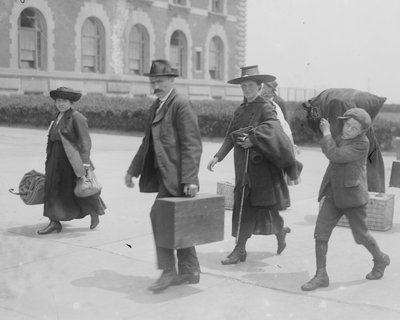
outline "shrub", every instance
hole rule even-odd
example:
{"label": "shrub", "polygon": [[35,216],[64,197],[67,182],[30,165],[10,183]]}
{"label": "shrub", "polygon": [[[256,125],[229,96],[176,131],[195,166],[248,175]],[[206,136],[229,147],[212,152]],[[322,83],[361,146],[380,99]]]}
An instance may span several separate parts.
{"label": "shrub", "polygon": [[[133,131],[143,132],[145,121],[152,98],[134,98],[108,97],[101,95],[87,95],[76,103],[76,108],[88,118],[90,128],[132,132]],[[0,95],[0,124],[11,126],[18,125],[47,128],[49,124],[56,114],[54,103],[51,98],[39,95]],[[191,102],[197,114],[202,137],[219,138],[224,137],[234,111],[239,106],[239,101],[213,100],[195,100]],[[300,102],[287,102],[287,108],[289,120],[295,142],[297,145],[316,144],[318,137],[309,127],[306,120],[306,113]],[[393,148],[393,138],[400,135],[400,125],[395,116],[383,117],[378,115],[373,124],[376,136],[383,150],[389,150]],[[389,111],[400,115],[400,107],[396,105],[385,105],[380,113]]]}

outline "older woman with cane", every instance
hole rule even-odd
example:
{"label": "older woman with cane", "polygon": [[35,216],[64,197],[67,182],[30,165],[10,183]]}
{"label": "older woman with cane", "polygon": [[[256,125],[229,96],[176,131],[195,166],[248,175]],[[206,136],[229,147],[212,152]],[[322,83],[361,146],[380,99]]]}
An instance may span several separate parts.
{"label": "older woman with cane", "polygon": [[[85,117],[79,112],[72,108],[74,102],[78,101],[82,94],[70,88],[61,87],[57,89],[50,91],[50,95],[54,100],[56,108],[58,112],[56,118],[50,123],[46,153],[47,154],[45,168],[45,190],[44,211],[43,215],[49,218],[50,222],[45,228],[38,230],[38,234],[43,235],[55,232],[60,232],[62,228],[60,221],[66,221],[83,218],[89,214],[91,218],[90,229],[94,229],[99,223],[99,215],[104,214],[105,205],[100,196],[100,192],[88,197],[78,197],[74,194],[77,178],[85,175],[87,171],[93,169],[93,166],[90,159],[91,143],[87,121]],[[75,160],[68,155],[72,153],[76,154]]]}
{"label": "older woman with cane", "polygon": [[211,172],[218,162],[222,161],[229,152],[234,148],[235,183],[232,222],[232,236],[236,237],[236,245],[234,249],[221,263],[227,265],[245,261],[247,256],[246,243],[252,234],[270,235],[275,234],[278,242],[277,254],[281,253],[286,247],[286,234],[290,232],[289,228],[284,226],[284,221],[279,212],[290,206],[289,193],[285,178],[285,169],[295,164],[294,153],[292,143],[283,130],[276,116],[275,108],[270,102],[259,96],[262,83],[273,81],[275,76],[259,74],[257,66],[241,67],[241,77],[233,79],[227,82],[233,84],[240,84],[244,97],[244,101],[235,111],[222,146],[207,166]]}

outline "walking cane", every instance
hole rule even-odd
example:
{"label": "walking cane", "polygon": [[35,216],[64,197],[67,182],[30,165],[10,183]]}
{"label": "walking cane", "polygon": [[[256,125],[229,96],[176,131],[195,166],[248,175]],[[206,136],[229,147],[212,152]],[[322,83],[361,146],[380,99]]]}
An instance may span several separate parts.
{"label": "walking cane", "polygon": [[247,148],[245,152],[245,167],[244,172],[243,179],[242,183],[244,183],[242,187],[241,199],[240,206],[238,221],[238,225],[236,237],[236,244],[238,244],[239,237],[240,233],[240,229],[242,217],[243,208],[245,192],[247,178],[247,174],[249,155],[249,148]]}

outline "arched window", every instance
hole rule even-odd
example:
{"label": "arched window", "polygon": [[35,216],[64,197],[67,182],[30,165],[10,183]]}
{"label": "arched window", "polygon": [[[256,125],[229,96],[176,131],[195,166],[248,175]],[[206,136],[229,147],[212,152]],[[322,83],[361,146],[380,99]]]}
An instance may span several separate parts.
{"label": "arched window", "polygon": [[129,37],[128,60],[127,66],[128,64],[127,73],[133,74],[142,75],[149,65],[149,36],[147,30],[141,25],[138,24],[132,27]]}
{"label": "arched window", "polygon": [[101,22],[97,19],[93,17],[89,17],[84,23],[82,27],[82,71],[85,72],[104,73],[105,69],[105,33],[104,28]]}
{"label": "arched window", "polygon": [[211,39],[209,55],[209,74],[211,79],[222,80],[223,80],[223,75],[224,69],[223,71],[224,59],[224,49],[222,40],[218,37],[216,36]]}
{"label": "arched window", "polygon": [[223,13],[223,0],[211,0],[211,11],[215,13]]}
{"label": "arched window", "polygon": [[185,35],[180,31],[176,31],[171,35],[170,48],[170,58],[171,66],[176,69],[179,75],[184,78],[187,76],[187,43]]}
{"label": "arched window", "polygon": [[18,22],[19,30],[19,67],[22,68],[44,70],[47,68],[46,59],[47,55],[46,48],[47,39],[46,32],[46,22],[41,12],[33,8],[27,8],[22,11],[19,17],[19,24]]}

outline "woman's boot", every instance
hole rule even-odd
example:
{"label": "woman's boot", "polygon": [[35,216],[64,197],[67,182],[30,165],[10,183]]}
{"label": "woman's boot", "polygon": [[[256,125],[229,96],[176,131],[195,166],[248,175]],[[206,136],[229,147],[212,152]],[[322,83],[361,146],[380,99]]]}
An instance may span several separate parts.
{"label": "woman's boot", "polygon": [[328,242],[324,241],[316,241],[315,244],[316,258],[317,270],[315,276],[311,280],[304,284],[301,288],[304,291],[311,291],[321,287],[329,287],[329,279],[328,275],[326,271],[326,258],[328,247]]}
{"label": "woman's boot", "polygon": [[223,260],[221,260],[221,264],[226,265],[232,264],[236,264],[240,261],[243,262],[246,260],[247,254],[245,247],[247,240],[240,240],[239,238],[239,241],[232,252]]}
{"label": "woman's boot", "polygon": [[278,255],[281,254],[286,247],[286,234],[291,232],[291,229],[288,227],[283,227],[280,233],[276,234],[276,237],[278,242],[277,253]]}
{"label": "woman's boot", "polygon": [[91,216],[91,220],[90,229],[92,229],[96,228],[99,223],[99,215],[96,213],[91,213],[90,216]]}
{"label": "woman's boot", "polygon": [[61,223],[59,221],[55,221],[51,220],[48,226],[47,226],[43,229],[37,231],[38,234],[41,235],[49,234],[55,231],[58,233],[61,231],[62,227]]}

